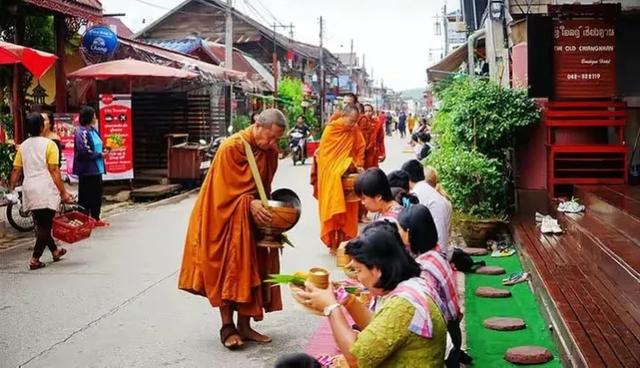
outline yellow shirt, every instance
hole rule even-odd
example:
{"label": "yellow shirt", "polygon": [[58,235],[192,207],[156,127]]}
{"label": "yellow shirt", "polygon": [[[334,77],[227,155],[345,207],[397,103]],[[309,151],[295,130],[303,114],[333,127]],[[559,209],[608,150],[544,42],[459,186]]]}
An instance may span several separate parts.
{"label": "yellow shirt", "polygon": [[[59,165],[59,153],[57,145],[52,141],[48,141],[46,148],[46,153],[45,153],[47,164],[52,165]],[[13,167],[23,167],[22,156],[22,150],[19,148],[14,159]]]}

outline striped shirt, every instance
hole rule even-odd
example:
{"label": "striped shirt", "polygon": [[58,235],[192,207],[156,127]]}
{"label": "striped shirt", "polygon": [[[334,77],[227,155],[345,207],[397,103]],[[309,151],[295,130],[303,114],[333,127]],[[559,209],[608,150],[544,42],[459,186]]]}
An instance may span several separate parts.
{"label": "striped shirt", "polygon": [[454,273],[444,254],[435,250],[431,250],[417,257],[416,261],[420,266],[422,270],[421,276],[435,291],[435,301],[447,322],[460,320],[461,315]]}

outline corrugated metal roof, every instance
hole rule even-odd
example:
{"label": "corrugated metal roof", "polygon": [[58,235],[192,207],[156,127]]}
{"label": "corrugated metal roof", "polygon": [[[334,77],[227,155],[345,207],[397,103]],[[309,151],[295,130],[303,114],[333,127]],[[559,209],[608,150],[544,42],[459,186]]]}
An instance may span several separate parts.
{"label": "corrugated metal roof", "polygon": [[119,18],[115,17],[106,17],[104,18],[103,19],[103,23],[116,28],[116,32],[118,36],[128,38],[133,38],[134,34]]}
{"label": "corrugated metal roof", "polygon": [[146,40],[143,42],[153,45],[167,49],[185,54],[188,54],[201,47],[201,39],[197,38],[184,38],[186,39],[170,40]]}

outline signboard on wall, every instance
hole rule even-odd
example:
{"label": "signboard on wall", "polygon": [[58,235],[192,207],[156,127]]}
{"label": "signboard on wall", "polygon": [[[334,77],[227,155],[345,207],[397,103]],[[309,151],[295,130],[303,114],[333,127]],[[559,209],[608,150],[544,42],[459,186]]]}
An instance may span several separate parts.
{"label": "signboard on wall", "polygon": [[555,98],[607,98],[616,96],[616,46],[615,25],[612,21],[593,19],[595,20],[555,20],[553,28],[554,48],[554,72]]}
{"label": "signboard on wall", "polygon": [[55,130],[60,137],[62,148],[62,161],[60,170],[64,181],[65,180],[75,181],[73,177],[74,144],[75,131],[79,125],[79,113],[63,113],[65,114],[56,113],[54,114]]}
{"label": "signboard on wall", "polygon": [[131,95],[127,94],[100,94],[100,101],[99,120],[100,122],[99,129],[103,142],[104,148],[111,147],[111,152],[105,159],[105,171],[104,180],[124,180],[133,179],[134,175],[133,160],[133,144],[132,121]]}

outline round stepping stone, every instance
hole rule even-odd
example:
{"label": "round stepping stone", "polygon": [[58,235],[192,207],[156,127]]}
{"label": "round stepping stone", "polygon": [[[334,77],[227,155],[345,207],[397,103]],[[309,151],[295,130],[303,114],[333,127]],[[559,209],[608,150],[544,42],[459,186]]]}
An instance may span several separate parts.
{"label": "round stepping stone", "polygon": [[504,359],[514,364],[529,365],[542,364],[551,361],[553,358],[553,356],[549,350],[543,347],[537,346],[521,346],[519,347],[510,348],[505,354]]}
{"label": "round stepping stone", "polygon": [[472,256],[484,256],[488,255],[488,250],[484,248],[467,247],[462,249],[465,254]]}
{"label": "round stepping stone", "polygon": [[490,287],[480,287],[476,289],[475,294],[476,296],[490,298],[504,298],[509,297],[511,296],[511,292],[509,290],[501,289]]}
{"label": "round stepping stone", "polygon": [[524,329],[526,326],[525,321],[521,319],[515,318],[498,317],[495,317],[484,320],[483,324],[485,328],[500,331],[511,331]]}
{"label": "round stepping stone", "polygon": [[505,274],[505,269],[501,267],[495,266],[484,266],[477,268],[475,272],[476,274],[491,275],[500,275]]}

